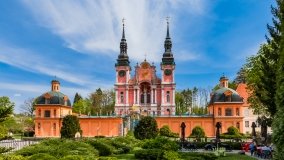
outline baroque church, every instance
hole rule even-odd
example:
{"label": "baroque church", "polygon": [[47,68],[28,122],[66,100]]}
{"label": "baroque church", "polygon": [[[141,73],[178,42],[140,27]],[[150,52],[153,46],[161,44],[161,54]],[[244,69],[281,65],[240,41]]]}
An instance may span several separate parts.
{"label": "baroque church", "polygon": [[167,21],[167,31],[166,38],[164,44],[165,51],[162,56],[160,68],[162,77],[160,79],[156,74],[156,69],[160,69],[153,64],[150,64],[146,59],[141,63],[136,65],[134,68],[134,74],[131,78],[131,69],[129,59],[127,52],[127,44],[125,35],[124,24],[123,25],[122,37],[120,44],[120,53],[118,57],[117,61],[115,65],[116,73],[115,94],[116,95],[115,106],[115,111],[116,115],[126,115],[130,113],[130,112],[134,112],[145,115],[155,115],[159,116],[168,115],[175,115],[175,83],[174,76],[175,66],[174,57],[172,51],[172,43],[169,32],[169,24]]}
{"label": "baroque church", "polygon": [[[220,77],[219,84],[220,89],[212,92],[208,109],[209,114],[203,115],[176,115],[175,110],[175,90],[176,86],[175,79],[175,65],[174,56],[172,52],[172,43],[169,31],[169,24],[167,21],[167,28],[166,37],[164,43],[164,52],[161,56],[160,68],[156,68],[155,64],[150,64],[146,59],[142,62],[134,67],[134,73],[131,77],[131,68],[129,58],[127,52],[127,45],[124,24],[122,30],[122,36],[120,44],[120,51],[115,66],[115,70],[116,78],[114,86],[115,94],[115,108],[114,115],[99,115],[95,116],[78,114],[72,112],[72,106],[67,95],[60,92],[60,82],[57,80],[51,80],[51,91],[46,92],[36,98],[35,107],[35,137],[60,137],[60,130],[62,126],[62,120],[67,115],[74,115],[78,116],[82,132],[82,137],[107,136],[105,137],[120,136],[124,136],[129,129],[133,128],[133,123],[139,116],[136,117],[131,115],[153,116],[156,120],[159,128],[168,125],[172,132],[181,134],[180,126],[183,122],[186,125],[185,136],[189,136],[194,127],[199,126],[203,128],[207,137],[214,137],[216,132],[215,124],[219,122],[222,124],[221,129],[221,133],[225,133],[230,126],[234,126],[239,129],[241,133],[249,132],[251,123],[256,120],[248,114],[249,106],[247,102],[248,93],[245,84],[240,84],[236,91],[228,87],[228,78],[224,76]],[[160,69],[161,77],[157,76],[156,69]]]}

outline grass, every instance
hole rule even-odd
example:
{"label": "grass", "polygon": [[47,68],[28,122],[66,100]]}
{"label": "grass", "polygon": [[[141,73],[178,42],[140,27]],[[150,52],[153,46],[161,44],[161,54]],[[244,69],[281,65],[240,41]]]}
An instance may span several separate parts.
{"label": "grass", "polygon": [[257,159],[246,155],[234,154],[227,154],[227,156],[225,157],[220,157],[216,160],[257,160]]}
{"label": "grass", "polygon": [[[258,160],[255,158],[244,155],[234,154],[227,154],[227,156],[225,157],[220,157],[216,160]],[[113,155],[110,157],[115,157],[120,160],[135,160],[134,154],[121,154],[119,155]],[[190,157],[185,158],[187,157],[184,157],[184,160],[188,159]]]}

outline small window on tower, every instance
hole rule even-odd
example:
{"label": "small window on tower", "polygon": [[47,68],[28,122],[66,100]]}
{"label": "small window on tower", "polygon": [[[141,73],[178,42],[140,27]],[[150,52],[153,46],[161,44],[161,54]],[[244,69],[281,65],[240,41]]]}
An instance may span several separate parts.
{"label": "small window on tower", "polygon": [[240,116],[239,109],[240,108],[236,108],[236,116]]}
{"label": "small window on tower", "polygon": [[226,108],[225,111],[225,116],[232,116],[232,109],[230,108]]}
{"label": "small window on tower", "polygon": [[54,117],[56,117],[56,110],[54,110]]}
{"label": "small window on tower", "polygon": [[167,91],[166,99],[169,104],[170,102],[170,91]]}
{"label": "small window on tower", "polygon": [[124,96],[122,91],[120,94],[120,103],[124,103]]}
{"label": "small window on tower", "polygon": [[45,110],[44,113],[44,117],[50,117],[50,110]]}
{"label": "small window on tower", "polygon": [[45,104],[50,104],[50,98],[45,98]]}

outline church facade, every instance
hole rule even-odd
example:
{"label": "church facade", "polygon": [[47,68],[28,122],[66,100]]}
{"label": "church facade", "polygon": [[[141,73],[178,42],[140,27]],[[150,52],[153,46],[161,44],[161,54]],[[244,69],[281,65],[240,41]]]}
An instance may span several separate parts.
{"label": "church facade", "polygon": [[[72,106],[68,97],[60,92],[60,82],[54,79],[51,83],[51,91],[46,92],[36,98],[35,109],[35,137],[60,137],[60,131],[63,119],[67,115],[78,115],[83,137],[105,136],[108,137],[125,135],[129,129],[133,128],[133,119],[137,120],[138,116],[153,116],[156,120],[159,128],[168,125],[172,132],[181,134],[180,126],[183,122],[186,125],[185,136],[189,136],[194,127],[199,126],[204,129],[207,137],[214,137],[216,132],[216,123],[219,122],[222,124],[221,129],[221,133],[225,133],[230,126],[235,126],[242,133],[249,131],[249,127],[244,120],[248,118],[245,113],[245,109],[249,106],[246,102],[247,94],[241,94],[238,92],[246,92],[244,85],[238,87],[237,91],[228,87],[228,77],[222,76],[219,81],[219,89],[211,93],[210,102],[208,108],[209,113],[205,115],[175,115],[175,90],[176,86],[175,79],[175,69],[176,65],[174,60],[174,56],[172,52],[172,43],[169,32],[169,24],[167,24],[166,38],[164,44],[165,51],[161,56],[161,62],[159,68],[145,60],[134,67],[133,76],[131,76],[131,68],[129,58],[127,52],[127,44],[125,34],[124,26],[123,24],[122,36],[120,44],[120,51],[115,66],[115,71],[116,77],[114,86],[115,94],[115,114],[104,116],[100,115],[94,116],[86,115],[82,115],[72,112]],[[161,77],[157,77],[157,71],[161,72]]]}
{"label": "church facade", "polygon": [[[165,51],[162,56],[160,68],[156,68],[155,64],[150,64],[146,59],[142,62],[134,67],[134,74],[135,75],[131,76],[131,68],[127,51],[127,44],[125,36],[124,23],[123,28],[122,36],[120,44],[120,53],[118,57],[117,62],[115,65],[116,73],[116,80],[114,88],[115,90],[115,111],[116,115],[127,115],[132,112],[135,112],[144,115],[162,116],[165,115],[175,115],[175,81],[174,77],[175,67],[174,57],[172,51],[172,44],[169,32],[169,23],[167,23],[167,31],[166,38],[164,44]],[[157,76],[156,71],[161,70],[161,78]]]}

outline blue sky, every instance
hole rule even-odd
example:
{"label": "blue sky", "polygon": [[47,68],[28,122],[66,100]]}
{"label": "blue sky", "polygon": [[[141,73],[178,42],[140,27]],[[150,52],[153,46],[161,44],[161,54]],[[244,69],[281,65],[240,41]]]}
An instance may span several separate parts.
{"label": "blue sky", "polygon": [[128,52],[132,65],[142,61],[146,55],[148,62],[154,62],[158,70],[164,49],[163,44],[166,34],[166,22],[165,17],[170,16],[170,33],[173,43],[173,50],[176,63],[176,81],[178,90],[195,86],[205,88],[212,87],[217,84],[220,76],[224,73],[231,79],[235,78],[236,73],[245,62],[247,57],[256,53],[260,45],[265,42],[266,24],[271,22],[270,8],[272,1],[262,0],[161,0],[152,1],[148,0],[143,1],[109,0],[100,1],[92,0],[77,1],[57,0],[24,0],[20,1],[14,0],[0,1],[0,96],[9,96],[16,105],[16,111],[19,111],[19,106],[23,104],[26,99],[36,97],[50,90],[50,81],[56,76],[61,83],[61,91],[66,94],[73,100],[74,95],[77,91],[85,97],[99,87],[106,89],[112,89],[115,79],[115,70],[114,65],[119,52],[119,45],[122,27],[121,18],[125,17],[126,37],[128,45]]}

